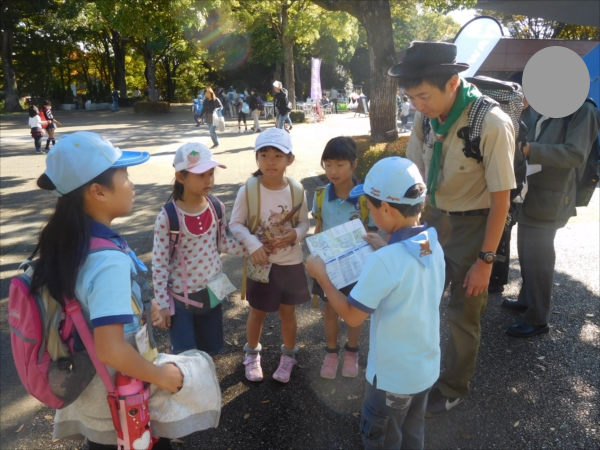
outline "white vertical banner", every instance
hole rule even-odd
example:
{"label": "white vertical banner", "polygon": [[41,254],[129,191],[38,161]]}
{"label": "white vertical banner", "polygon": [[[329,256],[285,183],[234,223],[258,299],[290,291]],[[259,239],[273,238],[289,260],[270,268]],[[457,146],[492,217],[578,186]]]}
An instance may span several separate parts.
{"label": "white vertical banner", "polygon": [[503,35],[502,27],[496,19],[484,16],[473,19],[463,26],[455,38],[454,42],[457,47],[457,62],[470,64],[470,68],[466,71],[460,74],[464,77],[472,77],[476,73]]}
{"label": "white vertical banner", "polygon": [[322,92],[320,76],[321,59],[315,58],[311,58],[311,98],[314,100],[320,100],[322,97]]}

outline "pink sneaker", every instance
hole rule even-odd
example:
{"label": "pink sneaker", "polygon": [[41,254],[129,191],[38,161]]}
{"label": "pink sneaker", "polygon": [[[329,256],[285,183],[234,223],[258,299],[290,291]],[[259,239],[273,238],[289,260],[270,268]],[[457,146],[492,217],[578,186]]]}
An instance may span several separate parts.
{"label": "pink sneaker", "polygon": [[246,355],[243,362],[245,366],[245,374],[246,378],[250,381],[257,382],[263,380],[263,374],[262,369],[260,363],[260,353],[255,355]]}
{"label": "pink sneaker", "polygon": [[339,361],[338,354],[336,353],[327,353],[324,359],[321,369],[320,373],[321,377],[328,379],[335,379],[336,377],[337,369]]}
{"label": "pink sneaker", "polygon": [[342,371],[342,377],[356,377],[358,374],[358,352],[351,352],[344,350],[344,359]]}
{"label": "pink sneaker", "polygon": [[278,368],[273,375],[274,379],[282,383],[286,383],[289,381],[292,369],[295,364],[297,364],[297,360],[291,357],[286,355],[282,355],[280,359],[280,363]]}

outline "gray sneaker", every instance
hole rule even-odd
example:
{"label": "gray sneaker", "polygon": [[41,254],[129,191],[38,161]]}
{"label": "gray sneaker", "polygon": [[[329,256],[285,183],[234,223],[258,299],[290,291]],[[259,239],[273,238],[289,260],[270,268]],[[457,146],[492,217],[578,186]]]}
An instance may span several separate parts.
{"label": "gray sneaker", "polygon": [[450,398],[444,397],[441,393],[437,388],[433,388],[429,394],[428,399],[425,416],[427,418],[437,417],[442,415],[446,413],[456,406],[464,401],[464,398]]}

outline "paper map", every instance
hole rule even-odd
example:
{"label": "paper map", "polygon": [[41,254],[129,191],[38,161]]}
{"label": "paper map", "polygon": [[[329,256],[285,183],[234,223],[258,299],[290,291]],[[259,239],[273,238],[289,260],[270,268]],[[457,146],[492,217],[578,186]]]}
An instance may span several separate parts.
{"label": "paper map", "polygon": [[306,242],[312,255],[321,257],[326,265],[326,269],[330,279],[336,288],[340,289],[357,281],[367,258],[375,250],[363,238],[366,234],[363,224],[358,218],[343,224],[307,238]]}

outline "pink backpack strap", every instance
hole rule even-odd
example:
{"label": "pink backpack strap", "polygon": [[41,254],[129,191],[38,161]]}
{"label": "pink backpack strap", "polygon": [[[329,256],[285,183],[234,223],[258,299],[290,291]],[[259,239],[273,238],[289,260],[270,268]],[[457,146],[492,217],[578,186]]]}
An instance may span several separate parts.
{"label": "pink backpack strap", "polygon": [[117,432],[122,434],[122,429],[119,417],[119,401],[116,395],[114,385],[106,367],[98,358],[96,353],[92,335],[87,323],[82,313],[80,304],[77,300],[64,298],[65,304],[65,309],[67,313],[71,318],[80,337],[108,393],[107,399],[111,413],[113,424]]}
{"label": "pink backpack strap", "polygon": [[[173,299],[177,299],[186,304],[201,308],[205,305],[202,303],[189,299],[187,280],[187,273],[184,260],[184,257],[179,248],[179,241],[181,234],[179,219],[179,211],[174,201],[167,203],[164,208],[168,218],[170,238],[169,243],[169,251],[170,259],[169,263],[171,263],[176,253],[179,254],[183,285],[183,296],[174,293],[168,287],[170,312],[171,316],[175,314],[175,309]],[[213,216],[217,218],[217,236],[220,236],[220,218],[222,214],[217,214],[213,200],[209,198],[209,206],[213,212]]]}
{"label": "pink backpack strap", "polygon": [[119,247],[116,243],[109,239],[96,237],[92,237],[90,241],[90,251],[96,251],[106,249],[113,249],[122,251],[126,251],[123,248]]}

